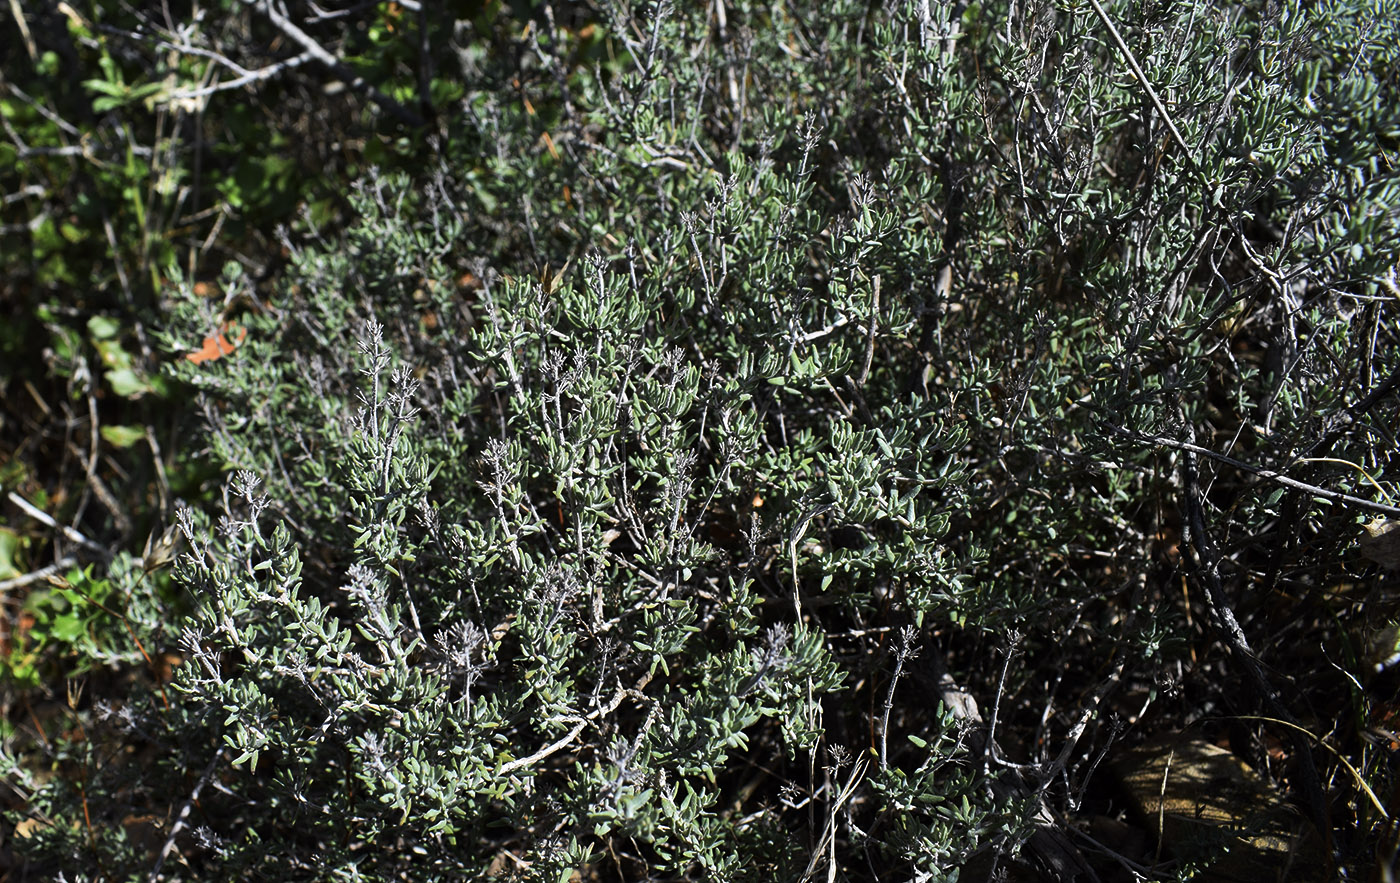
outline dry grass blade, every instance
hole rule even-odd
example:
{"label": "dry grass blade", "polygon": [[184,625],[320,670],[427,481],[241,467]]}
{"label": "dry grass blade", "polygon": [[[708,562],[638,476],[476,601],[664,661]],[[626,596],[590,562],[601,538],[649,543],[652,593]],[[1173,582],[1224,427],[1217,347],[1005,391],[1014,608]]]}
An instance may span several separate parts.
{"label": "dry grass blade", "polygon": [[1257,720],[1281,725],[1294,730],[1307,737],[1329,752],[1345,767],[1356,783],[1359,789],[1365,793],[1371,802],[1384,819],[1389,820],[1390,817],[1376,795],[1364,780],[1359,772],[1337,751],[1320,738],[1308,730],[1290,722],[1267,716],[1241,715],[1237,719],[1248,720]]}

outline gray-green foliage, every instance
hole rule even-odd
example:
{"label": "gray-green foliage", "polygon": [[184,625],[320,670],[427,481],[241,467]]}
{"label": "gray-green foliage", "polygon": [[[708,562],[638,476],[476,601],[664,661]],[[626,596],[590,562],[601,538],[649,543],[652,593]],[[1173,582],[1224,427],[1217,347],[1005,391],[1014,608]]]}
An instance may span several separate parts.
{"label": "gray-green foliage", "polygon": [[[1205,634],[1189,630],[1165,536],[1179,523],[1177,458],[1133,436],[1162,435],[1277,469],[1306,456],[1348,459],[1392,481],[1394,400],[1355,405],[1400,367],[1384,276],[1397,249],[1396,20],[1361,4],[1115,7],[1108,10],[1190,150],[1184,154],[1092,9],[1079,5],[901,4],[888,9],[838,1],[820,7],[731,4],[721,25],[708,5],[607,7],[590,37],[545,17],[515,43],[523,85],[496,55],[462,57],[475,78],[434,173],[361,181],[354,199],[360,221],[341,239],[289,245],[291,268],[271,296],[231,272],[228,291],[262,303],[236,356],[177,372],[204,392],[209,451],[237,475],[217,525],[192,512],[182,519],[192,547],[178,574],[194,598],[169,709],[134,697],[121,713],[128,733],[161,755],[139,778],[117,761],[95,769],[83,792],[90,807],[115,819],[131,804],[180,813],[197,784],[200,804],[161,867],[169,878],[446,879],[501,873],[556,880],[587,864],[616,863],[624,876],[798,879],[824,869],[828,831],[841,874],[941,877],[983,852],[1013,853],[1028,832],[1033,794],[1072,810],[1115,731],[1099,719],[1127,687],[1140,714]],[[1203,463],[1246,626],[1264,622],[1248,591],[1316,591],[1338,577],[1355,515]],[[900,627],[979,690],[1029,767],[1014,770],[970,750],[968,723],[928,703],[928,671],[911,668],[881,719]],[[124,880],[156,861],[116,828],[52,827],[35,844]],[[214,321],[176,297],[172,350]],[[56,779],[31,800],[71,819],[75,785]],[[1289,474],[1359,493],[1355,474],[1316,464]],[[1202,708],[1223,700],[1211,666],[1186,691]]]}

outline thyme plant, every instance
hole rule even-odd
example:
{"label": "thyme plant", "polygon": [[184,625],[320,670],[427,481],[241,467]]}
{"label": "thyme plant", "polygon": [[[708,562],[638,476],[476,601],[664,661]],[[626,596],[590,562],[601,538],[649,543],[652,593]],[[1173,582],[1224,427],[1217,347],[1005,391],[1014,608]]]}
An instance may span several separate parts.
{"label": "thyme plant", "polygon": [[[784,3],[534,5],[462,34],[455,54],[467,92],[422,175],[369,174],[352,193],[356,223],[342,234],[282,238],[288,268],[271,286],[228,271],[222,310],[177,287],[163,340],[175,355],[230,318],[249,332],[228,357],[171,369],[203,396],[198,442],[231,474],[221,512],[182,511],[188,551],[177,566],[192,612],[146,637],[180,648],[167,702],[141,689],[81,713],[90,736],[59,748],[62,774],[44,781],[12,763],[39,826],[24,843],[32,867],[118,879],[571,879],[942,879],[1023,860],[1062,880],[1114,861],[1068,836],[1116,745],[1233,716],[1262,769],[1261,716],[1334,740],[1364,779],[1329,778],[1334,755],[1288,729],[1290,765],[1273,770],[1344,868],[1395,843],[1362,790],[1393,788],[1393,773],[1365,739],[1378,676],[1355,650],[1360,629],[1398,616],[1392,598],[1339,584],[1377,585],[1377,566],[1347,551],[1366,516],[1397,517],[1361,476],[1394,489],[1396,401],[1397,23],[1370,4],[833,3],[814,9]],[[113,823],[140,812],[155,816],[153,843]]]}

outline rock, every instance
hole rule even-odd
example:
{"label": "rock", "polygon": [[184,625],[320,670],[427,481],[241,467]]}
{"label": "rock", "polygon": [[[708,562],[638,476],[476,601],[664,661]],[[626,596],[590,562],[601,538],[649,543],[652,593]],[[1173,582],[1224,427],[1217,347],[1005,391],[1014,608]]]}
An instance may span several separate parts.
{"label": "rock", "polygon": [[1114,774],[1128,794],[1134,810],[1153,838],[1153,853],[1208,868],[1197,880],[1263,882],[1277,880],[1322,880],[1326,876],[1317,837],[1312,826],[1248,766],[1228,751],[1200,740],[1179,740],[1144,746],[1127,753],[1113,764]]}

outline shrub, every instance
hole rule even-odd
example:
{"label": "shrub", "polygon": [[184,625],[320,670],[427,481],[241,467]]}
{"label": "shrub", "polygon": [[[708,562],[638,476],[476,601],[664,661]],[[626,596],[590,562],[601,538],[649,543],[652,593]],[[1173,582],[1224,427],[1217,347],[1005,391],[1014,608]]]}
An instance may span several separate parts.
{"label": "shrub", "polygon": [[[182,512],[189,549],[176,574],[193,599],[168,705],[138,691],[83,716],[89,736],[52,747],[66,775],[24,785],[30,811],[50,821],[26,840],[36,868],[100,869],[103,876],[451,879],[507,875],[554,880],[609,867],[625,878],[955,878],[961,868],[1027,851],[1049,866],[1053,815],[1074,813],[1115,740],[1263,715],[1327,736],[1361,773],[1329,792],[1315,740],[1291,741],[1293,796],[1349,866],[1384,844],[1386,828],[1358,782],[1382,794],[1392,775],[1364,737],[1376,673],[1355,650],[1329,669],[1306,646],[1354,647],[1360,627],[1398,615],[1385,598],[1337,588],[1376,580],[1373,566],[1346,553],[1363,509],[1395,516],[1358,478],[1394,489],[1394,263],[1399,185],[1385,158],[1396,140],[1395,22],[1357,4],[1294,8],[977,6],[877,9],[835,1],[814,18],[785,7],[603,9],[594,20],[536,7],[507,52],[462,56],[469,88],[437,168],[363,179],[346,236],[293,242],[276,295],[238,317],[249,333],[231,355],[171,372],[201,392],[209,453],[234,473],[220,513]],[[221,320],[185,291],[173,293],[165,346],[179,354]],[[166,820],[151,844],[109,822],[142,812]],[[953,682],[984,698],[979,719]],[[249,282],[228,272],[228,303]]]}

